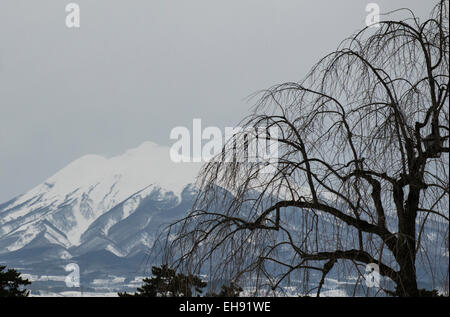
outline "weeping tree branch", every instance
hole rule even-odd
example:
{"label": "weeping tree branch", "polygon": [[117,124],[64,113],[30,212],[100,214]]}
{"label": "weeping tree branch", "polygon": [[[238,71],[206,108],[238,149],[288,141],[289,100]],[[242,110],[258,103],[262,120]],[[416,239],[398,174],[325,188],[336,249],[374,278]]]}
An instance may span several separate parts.
{"label": "weeping tree branch", "polygon": [[[419,295],[416,261],[426,262],[433,277],[441,274],[442,263],[429,261],[429,252],[442,255],[439,242],[448,241],[448,225],[449,169],[448,152],[449,98],[449,1],[439,1],[428,19],[422,23],[409,10],[410,19],[381,21],[378,31],[366,28],[344,41],[336,50],[319,61],[301,82],[281,84],[261,92],[252,113],[240,123],[243,128],[224,147],[221,154],[204,166],[199,176],[198,195],[191,212],[183,219],[169,226],[166,232],[166,260],[181,269],[192,273],[205,272],[212,278],[246,279],[257,290],[268,284],[281,292],[290,279],[303,282],[298,287],[308,292],[314,283],[319,296],[328,275],[333,274],[345,279],[358,274],[356,264],[376,263],[386,280],[382,290],[389,295],[414,296]],[[260,138],[278,143],[277,161],[250,160],[249,141],[255,134]],[[433,243],[423,238],[428,231],[440,234]],[[274,127],[278,132],[258,135],[260,130],[268,131]],[[321,276],[311,280],[313,272],[320,272]]]}

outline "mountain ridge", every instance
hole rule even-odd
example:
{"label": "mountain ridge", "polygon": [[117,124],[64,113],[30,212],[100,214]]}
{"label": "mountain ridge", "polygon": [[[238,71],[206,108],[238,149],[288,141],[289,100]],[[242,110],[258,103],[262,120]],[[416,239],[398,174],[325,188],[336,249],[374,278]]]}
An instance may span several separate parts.
{"label": "mountain ridge", "polygon": [[[116,216],[108,220],[119,222],[124,220],[134,213],[148,196],[154,201],[169,200],[172,205],[181,204],[181,195],[186,186],[194,182],[200,165],[191,163],[175,163],[170,161],[169,148],[150,142],[145,143],[120,155],[108,158],[97,155],[87,155],[75,160],[31,190],[0,205],[0,254],[18,250],[26,246],[38,237],[47,239],[49,243],[56,243],[66,248],[77,247],[86,242],[83,236],[98,219],[116,208]],[[109,229],[117,223],[110,223],[103,227],[107,237]]]}
{"label": "mountain ridge", "polygon": [[[148,274],[149,253],[164,226],[184,217],[191,208],[200,190],[194,185],[200,164],[170,162],[169,148],[147,142],[118,156],[107,158],[96,155],[86,155],[74,161],[29,191],[0,205],[0,263],[17,268],[33,277],[33,290],[40,291],[62,292],[68,289],[64,287],[65,265],[72,263],[78,263],[86,287],[101,292],[107,289],[112,292],[136,289],[136,276]],[[448,246],[436,246],[436,237],[445,236],[446,225],[432,220],[432,216],[424,229],[423,247],[430,250],[426,257],[435,259],[433,264],[439,273],[448,268]],[[433,274],[428,272],[427,264],[421,258],[416,265],[422,286],[431,289],[435,287]],[[298,224],[295,219],[296,211],[288,208],[285,212],[293,231]],[[124,279],[123,283],[115,283],[98,288],[98,279],[114,281]],[[323,232],[333,232],[330,219],[323,217]],[[234,194],[221,186],[220,193],[231,198]],[[333,199],[326,193],[319,193],[322,200]],[[152,263],[158,263],[158,254],[153,254]],[[395,228],[396,222],[392,216],[388,222]],[[341,277],[329,275],[336,281]],[[352,284],[347,281],[342,285]],[[351,235],[345,239],[352,239]]]}

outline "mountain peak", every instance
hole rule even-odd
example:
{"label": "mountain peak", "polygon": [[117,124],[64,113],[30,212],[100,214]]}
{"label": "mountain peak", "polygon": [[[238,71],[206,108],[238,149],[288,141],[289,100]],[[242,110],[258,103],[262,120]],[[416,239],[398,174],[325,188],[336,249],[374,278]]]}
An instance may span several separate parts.
{"label": "mountain peak", "polygon": [[[154,190],[173,193],[179,199],[185,186],[195,181],[200,165],[192,163],[175,163],[171,161],[169,147],[159,145],[152,142],[145,142],[135,148],[131,149],[120,155],[108,158],[98,155],[85,155],[75,160],[46,180],[42,183],[16,199],[8,206],[0,210],[2,217],[0,224],[12,223],[18,219],[23,219],[20,223],[28,221],[32,223],[40,221],[40,217],[49,221],[65,234],[72,245],[78,245],[82,234],[97,218],[106,212],[144,189],[147,196]],[[15,230],[14,226],[4,227],[0,232],[2,238],[2,231],[11,232]]]}

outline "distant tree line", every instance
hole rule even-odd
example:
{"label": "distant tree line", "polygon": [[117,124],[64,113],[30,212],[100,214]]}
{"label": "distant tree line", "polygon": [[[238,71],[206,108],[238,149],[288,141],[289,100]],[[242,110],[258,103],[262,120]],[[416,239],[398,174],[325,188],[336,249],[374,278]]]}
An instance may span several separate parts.
{"label": "distant tree line", "polygon": [[[207,285],[199,276],[190,274],[186,275],[178,273],[167,265],[161,265],[160,267],[154,266],[152,268],[152,277],[143,279],[143,285],[137,288],[137,291],[133,294],[122,292],[118,293],[119,297],[185,297],[202,296],[204,289]],[[229,285],[223,284],[219,293],[210,292],[206,293],[205,297],[238,297],[243,290],[240,287],[233,283],[229,283]]]}

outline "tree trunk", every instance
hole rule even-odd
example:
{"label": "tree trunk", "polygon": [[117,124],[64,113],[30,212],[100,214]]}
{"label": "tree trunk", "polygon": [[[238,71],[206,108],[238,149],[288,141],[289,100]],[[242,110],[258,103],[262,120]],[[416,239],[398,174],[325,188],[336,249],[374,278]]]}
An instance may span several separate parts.
{"label": "tree trunk", "polygon": [[414,250],[409,248],[409,251],[407,246],[403,246],[404,250],[399,256],[397,260],[400,266],[399,277],[400,278],[399,285],[397,285],[397,295],[402,297],[411,296],[418,296],[418,292],[416,276],[415,261]]}
{"label": "tree trunk", "polygon": [[399,235],[396,255],[396,259],[400,267],[399,276],[400,280],[397,286],[397,295],[402,297],[409,296],[418,296],[415,262],[416,256],[415,257],[416,237],[416,225],[415,223],[420,194],[420,188],[410,187],[410,191],[407,198],[403,214],[399,218]]}

